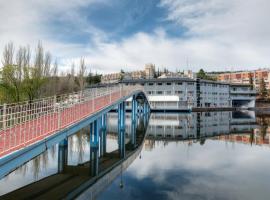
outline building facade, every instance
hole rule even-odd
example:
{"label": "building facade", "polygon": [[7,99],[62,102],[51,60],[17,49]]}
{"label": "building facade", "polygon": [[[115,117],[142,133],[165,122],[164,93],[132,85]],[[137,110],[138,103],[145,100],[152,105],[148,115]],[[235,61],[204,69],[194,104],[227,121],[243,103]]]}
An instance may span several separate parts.
{"label": "building facade", "polygon": [[156,110],[191,110],[197,108],[229,108],[234,107],[251,108],[255,106],[255,100],[256,92],[246,85],[240,84],[233,84],[219,82],[196,79],[197,80],[186,78],[164,78],[160,79],[154,79],[132,80],[124,80],[120,83],[127,85],[142,85],[145,92],[150,103],[151,109]]}
{"label": "building facade", "polygon": [[264,81],[268,90],[270,89],[270,70],[266,69],[259,69],[261,70],[249,71],[244,71],[227,73],[223,73],[218,75],[218,80],[222,82],[234,83],[243,84],[250,84],[252,78],[252,81],[255,89],[256,88],[258,91],[261,79],[264,79]]}

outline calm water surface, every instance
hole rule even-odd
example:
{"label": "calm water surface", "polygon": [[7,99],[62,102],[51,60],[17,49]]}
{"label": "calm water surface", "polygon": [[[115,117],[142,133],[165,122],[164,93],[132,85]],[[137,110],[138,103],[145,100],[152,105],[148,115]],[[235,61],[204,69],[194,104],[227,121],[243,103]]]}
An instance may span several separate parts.
{"label": "calm water surface", "polygon": [[[260,115],[255,116],[255,112],[222,112],[179,114],[152,114],[148,125],[145,139],[142,150],[134,161],[126,169],[121,171],[112,182],[107,184],[104,190],[100,191],[96,198],[99,200],[112,199],[209,199],[270,199],[269,185],[270,181],[270,147],[270,116]],[[57,145],[35,159],[24,165],[0,181],[0,195],[10,192],[22,186],[43,178],[57,172],[57,155],[58,147]],[[87,161],[89,157],[89,146],[87,134],[79,133],[69,139],[69,152],[68,165],[76,165]],[[111,114],[107,138],[107,152],[117,149],[117,140],[115,134],[117,127],[116,123],[117,116]],[[128,127],[128,136],[130,131]]]}

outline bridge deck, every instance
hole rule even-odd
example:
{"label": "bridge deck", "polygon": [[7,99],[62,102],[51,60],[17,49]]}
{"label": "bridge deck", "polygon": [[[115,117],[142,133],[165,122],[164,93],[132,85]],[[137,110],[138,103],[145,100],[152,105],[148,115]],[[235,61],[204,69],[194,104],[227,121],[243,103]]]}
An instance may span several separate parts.
{"label": "bridge deck", "polygon": [[[36,115],[33,119],[28,120],[24,120],[24,122],[15,124],[11,127],[0,130],[0,159],[5,156],[9,154],[31,145],[39,141],[43,140],[47,137],[54,134],[59,131],[67,128],[70,126],[79,122],[85,118],[90,116],[95,113],[107,107],[120,99],[125,96],[130,94],[134,92],[134,88],[125,89],[121,90],[118,89],[113,91],[102,94],[87,100],[69,105],[59,108],[55,109],[51,107],[40,114]],[[14,121],[12,118],[14,115],[10,114],[10,119]]]}

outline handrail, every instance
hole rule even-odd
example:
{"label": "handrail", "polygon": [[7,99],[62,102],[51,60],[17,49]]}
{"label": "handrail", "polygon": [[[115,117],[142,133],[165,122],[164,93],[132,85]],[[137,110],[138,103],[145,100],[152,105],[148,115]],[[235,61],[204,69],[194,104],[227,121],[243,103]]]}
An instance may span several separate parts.
{"label": "handrail", "polygon": [[32,102],[20,102],[16,104],[8,104],[0,105],[0,158],[3,152],[10,151],[15,148],[21,147],[21,145],[25,146],[30,143],[37,141],[62,129],[67,127],[85,118],[110,105],[121,98],[128,95],[137,90],[143,90],[141,86],[127,86],[119,84],[120,85],[88,89],[83,91],[40,99]]}

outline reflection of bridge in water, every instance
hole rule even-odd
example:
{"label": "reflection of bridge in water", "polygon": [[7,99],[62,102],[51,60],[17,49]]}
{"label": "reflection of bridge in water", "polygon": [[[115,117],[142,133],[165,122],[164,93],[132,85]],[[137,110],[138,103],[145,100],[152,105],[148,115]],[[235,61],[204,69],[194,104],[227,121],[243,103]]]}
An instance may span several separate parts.
{"label": "reflection of bridge in water", "polygon": [[[118,149],[108,153],[105,146],[101,145],[99,150],[90,148],[91,154],[95,154],[95,160],[88,161],[75,166],[71,165],[68,165],[68,148],[66,143],[60,143],[58,149],[58,173],[47,177],[5,195],[0,198],[3,199],[58,199],[67,198],[65,199],[81,198],[83,199],[86,195],[88,199],[93,199],[133,162],[134,159],[138,156],[141,151],[148,121],[148,115],[140,115],[140,119],[136,120],[139,123],[132,123],[133,130],[135,130],[129,138],[124,138],[127,142],[122,150]],[[124,151],[124,155],[119,157],[122,151]],[[107,138],[99,138],[102,140]]]}

